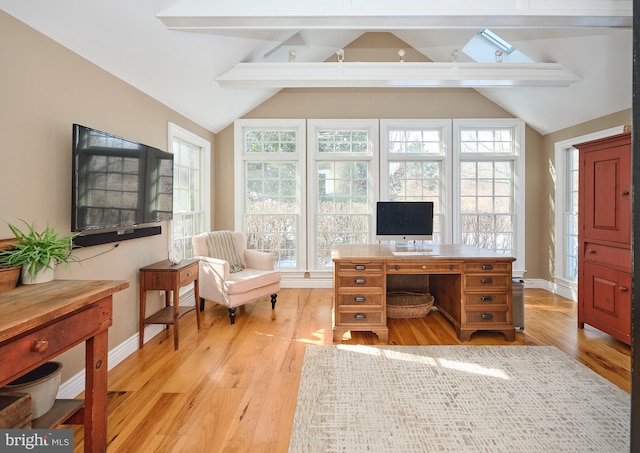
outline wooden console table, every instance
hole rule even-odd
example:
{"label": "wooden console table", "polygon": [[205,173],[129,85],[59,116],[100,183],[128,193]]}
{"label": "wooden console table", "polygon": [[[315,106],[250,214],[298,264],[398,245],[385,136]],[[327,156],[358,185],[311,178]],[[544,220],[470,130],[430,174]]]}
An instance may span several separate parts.
{"label": "wooden console table", "polygon": [[[391,245],[346,244],[333,247],[332,252],[334,268],[333,341],[338,343],[347,331],[371,331],[377,334],[380,341],[388,342],[388,331],[386,313],[386,295],[392,291],[407,291],[433,294],[438,310],[453,324],[460,341],[469,341],[472,334],[480,330],[490,330],[502,332],[508,341],[515,341],[515,331],[512,319],[512,263],[516,259],[479,248],[465,245],[433,245],[413,251],[414,255],[394,255],[396,248]],[[408,249],[397,249],[402,253]]]}
{"label": "wooden console table", "polygon": [[[198,330],[200,326],[200,312],[197,308],[199,297],[199,286],[198,282],[199,266],[197,258],[189,260],[183,260],[178,264],[172,264],[166,260],[144,267],[140,269],[140,320],[139,345],[141,349],[144,344],[144,325],[149,324],[158,324],[173,325],[174,331],[174,349],[178,350],[179,334],[179,319],[187,313],[195,309],[196,313],[196,319]],[[146,294],[147,290],[165,290],[165,307],[151,316],[146,317]],[[194,285],[194,306],[179,306],[179,289],[191,283]],[[169,291],[174,296],[170,299]]]}
{"label": "wooden console table", "polygon": [[51,282],[33,285],[22,285],[11,291],[0,293],[0,386],[3,386],[76,345],[85,342],[86,354],[85,399],[84,406],[65,423],[84,422],[85,452],[105,452],[107,443],[107,383],[108,329],[112,324],[112,294],[128,287],[129,281],[97,281],[55,280]]}

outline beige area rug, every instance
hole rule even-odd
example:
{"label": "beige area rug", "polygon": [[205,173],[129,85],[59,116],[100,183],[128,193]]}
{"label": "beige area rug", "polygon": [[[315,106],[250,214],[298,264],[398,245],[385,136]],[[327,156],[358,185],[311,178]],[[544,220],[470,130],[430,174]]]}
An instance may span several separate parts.
{"label": "beige area rug", "polygon": [[456,452],[589,452],[608,453],[629,451],[630,416],[630,395],[554,347],[526,346],[373,346],[358,345],[328,346],[308,345],[305,354],[289,452]]}

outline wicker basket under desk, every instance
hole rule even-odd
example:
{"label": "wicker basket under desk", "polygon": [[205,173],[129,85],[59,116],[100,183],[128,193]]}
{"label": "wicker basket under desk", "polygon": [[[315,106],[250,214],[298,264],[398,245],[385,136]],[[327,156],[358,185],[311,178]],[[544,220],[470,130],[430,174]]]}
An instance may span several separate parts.
{"label": "wicker basket under desk", "polygon": [[434,297],[429,293],[395,291],[387,293],[386,300],[386,304],[387,318],[419,318],[429,315],[434,303]]}

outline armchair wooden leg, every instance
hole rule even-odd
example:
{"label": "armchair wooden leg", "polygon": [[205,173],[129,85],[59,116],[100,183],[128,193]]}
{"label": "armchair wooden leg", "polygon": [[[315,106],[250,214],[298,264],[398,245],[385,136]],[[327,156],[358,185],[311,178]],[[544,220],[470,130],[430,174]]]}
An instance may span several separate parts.
{"label": "armchair wooden leg", "polygon": [[273,294],[272,293],[271,298],[272,309],[275,309],[276,300],[277,298],[277,294]]}
{"label": "armchair wooden leg", "polygon": [[200,311],[204,311],[205,300],[204,298],[200,298]]}
{"label": "armchair wooden leg", "polygon": [[232,325],[235,323],[236,312],[236,308],[234,307],[228,309],[229,313],[230,321]]}

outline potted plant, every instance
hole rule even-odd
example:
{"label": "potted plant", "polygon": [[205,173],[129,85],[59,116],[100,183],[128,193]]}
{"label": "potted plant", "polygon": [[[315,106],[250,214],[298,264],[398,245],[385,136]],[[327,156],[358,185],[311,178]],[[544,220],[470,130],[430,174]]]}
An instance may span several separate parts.
{"label": "potted plant", "polygon": [[73,245],[72,240],[78,233],[62,237],[55,229],[47,225],[44,231],[37,232],[33,223],[29,224],[23,220],[22,221],[27,228],[23,230],[12,224],[8,225],[16,239],[8,242],[11,248],[0,251],[0,266],[21,266],[22,284],[40,283],[53,280],[55,266],[61,263],[68,267],[70,262],[79,261],[72,253]]}

